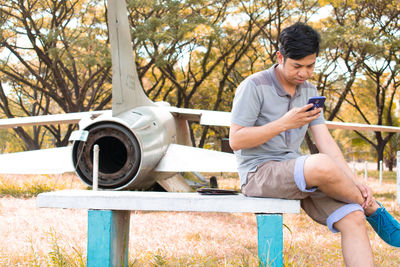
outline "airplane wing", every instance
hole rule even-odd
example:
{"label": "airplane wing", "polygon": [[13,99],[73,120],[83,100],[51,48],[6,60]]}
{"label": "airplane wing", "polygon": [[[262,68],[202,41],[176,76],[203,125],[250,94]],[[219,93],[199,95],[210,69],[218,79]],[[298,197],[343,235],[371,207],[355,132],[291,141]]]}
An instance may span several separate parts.
{"label": "airplane wing", "polygon": [[[25,117],[6,119],[0,119],[0,129],[17,127],[20,126],[46,125],[55,124],[62,124],[79,123],[80,120],[84,118],[91,118],[93,119],[103,114],[112,112],[109,110],[100,111],[82,112],[62,114]],[[165,108],[169,110],[172,115],[191,121],[199,122],[201,125],[218,126],[224,126],[229,127],[230,123],[231,113],[229,112],[182,108],[170,106]],[[371,131],[394,132],[400,132],[400,127],[364,124],[358,123],[350,123],[331,121],[326,121],[327,129],[344,129],[348,130]]]}
{"label": "airplane wing", "polygon": [[57,174],[67,172],[74,172],[74,167],[72,163],[72,153],[71,146],[64,147],[47,149],[13,153],[0,155],[0,173],[9,174]]}
{"label": "airplane wing", "polygon": [[378,125],[374,125],[355,123],[348,123],[332,121],[326,121],[326,126],[327,124],[328,129],[344,129],[349,130],[368,131],[372,131],[391,132],[400,132],[400,127],[388,126]]}
{"label": "airplane wing", "polygon": [[229,172],[237,172],[237,163],[234,154],[198,148],[175,144],[171,144],[168,149],[165,155],[154,170],[160,172]]}
{"label": "airplane wing", "polygon": [[[230,126],[231,112],[214,111],[206,110],[201,110],[182,108],[172,107],[168,107],[169,111],[175,116],[181,117],[193,121],[198,121],[201,125],[220,126]],[[326,121],[327,129],[344,129],[348,130],[369,131],[395,132],[400,132],[400,127],[377,125],[373,125],[357,123],[350,123],[331,121]]]}
{"label": "airplane wing", "polygon": [[[237,166],[234,154],[198,148],[175,144],[171,144],[166,153],[154,171],[164,172],[237,172]],[[4,154],[0,154],[0,173],[9,174],[56,174],[75,171],[72,161],[72,146],[39,150]]]}
{"label": "airplane wing", "polygon": [[[111,113],[111,110],[104,110],[100,111],[80,112],[72,113],[36,116],[20,117],[5,119],[0,119],[0,129],[13,128],[15,127],[43,125],[62,124],[66,124],[79,123],[81,119],[89,118],[93,119],[105,113]],[[169,110],[172,115],[191,121],[199,122],[203,125],[224,126],[230,126],[230,112],[213,111],[196,109],[181,108],[170,106],[164,107]]]}
{"label": "airplane wing", "polygon": [[46,125],[55,124],[66,124],[79,123],[80,120],[84,118],[94,118],[103,114],[111,111],[92,111],[90,112],[82,112],[61,114],[49,115],[38,116],[24,117],[13,118],[7,119],[0,119],[0,129],[11,128],[22,126]]}
{"label": "airplane wing", "polygon": [[166,107],[171,113],[173,115],[176,117],[182,118],[190,121],[194,121],[198,122],[202,125],[219,126],[230,126],[230,122],[231,114],[230,112],[216,111],[207,110],[193,109],[173,107]]}

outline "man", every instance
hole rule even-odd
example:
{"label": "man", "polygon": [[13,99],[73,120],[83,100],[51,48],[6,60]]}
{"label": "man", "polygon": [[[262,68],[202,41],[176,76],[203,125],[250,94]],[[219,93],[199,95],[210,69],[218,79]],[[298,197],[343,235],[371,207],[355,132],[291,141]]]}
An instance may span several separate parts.
{"label": "man", "polygon": [[[400,247],[400,224],[373,198],[371,188],[355,180],[338,146],[331,136],[324,122],[321,108],[309,110],[314,105],[306,103],[309,98],[318,94],[316,88],[307,81],[312,75],[319,50],[320,36],[312,27],[301,23],[297,23],[283,30],[279,38],[280,45],[277,54],[278,63],[269,69],[252,75],[243,81],[237,89],[232,109],[232,118],[230,132],[230,144],[236,155],[242,191],[246,196],[300,199],[302,207],[309,216],[317,222],[328,226],[331,231],[341,233],[344,262],[348,266],[373,266],[373,258],[365,223],[365,216],[382,239],[391,245]],[[320,154],[301,156],[300,146],[309,127]]]}

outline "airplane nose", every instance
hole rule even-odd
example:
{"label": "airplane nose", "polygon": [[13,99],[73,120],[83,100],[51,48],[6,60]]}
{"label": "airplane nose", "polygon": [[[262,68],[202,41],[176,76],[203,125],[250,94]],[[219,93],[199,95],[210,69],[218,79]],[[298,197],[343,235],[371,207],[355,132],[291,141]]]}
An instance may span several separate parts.
{"label": "airplane nose", "polygon": [[73,152],[73,162],[76,167],[76,171],[82,180],[90,186],[93,180],[92,174],[93,170],[93,149],[94,145],[98,144],[100,149],[99,156],[99,187],[105,189],[113,189],[122,187],[130,182],[137,174],[139,167],[141,154],[139,144],[134,135],[124,127],[120,125],[112,123],[102,123],[94,125],[88,129],[89,133],[88,139],[84,142],[80,142],[74,143]]}

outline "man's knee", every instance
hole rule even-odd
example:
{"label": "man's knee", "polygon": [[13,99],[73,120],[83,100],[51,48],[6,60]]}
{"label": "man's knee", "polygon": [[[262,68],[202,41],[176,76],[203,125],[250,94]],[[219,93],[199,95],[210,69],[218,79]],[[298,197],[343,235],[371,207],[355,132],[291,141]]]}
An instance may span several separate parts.
{"label": "man's knee", "polygon": [[305,162],[304,167],[304,172],[305,178],[307,182],[307,186],[310,182],[313,186],[318,186],[324,184],[335,182],[341,178],[337,176],[338,171],[338,167],[334,161],[326,154],[315,154],[308,157]]}
{"label": "man's knee", "polygon": [[340,220],[333,224],[334,228],[335,228],[341,232],[352,231],[365,231],[366,229],[366,224],[365,217],[363,212],[359,210],[350,213],[345,216]]}

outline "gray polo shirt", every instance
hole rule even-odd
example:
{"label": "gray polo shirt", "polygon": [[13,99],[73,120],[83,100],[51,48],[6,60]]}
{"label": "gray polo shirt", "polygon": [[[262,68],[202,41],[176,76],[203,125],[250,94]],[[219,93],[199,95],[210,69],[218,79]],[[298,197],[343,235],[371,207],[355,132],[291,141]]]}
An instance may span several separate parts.
{"label": "gray polo shirt", "polygon": [[[237,88],[232,108],[231,122],[238,125],[246,127],[251,126],[260,126],[268,123],[277,120],[294,107],[301,107],[305,105],[310,97],[318,95],[316,88],[310,83],[306,81],[297,87],[295,95],[292,97],[285,91],[278,81],[274,69],[278,65],[274,65],[269,69],[254,74],[245,79]],[[243,149],[235,151],[238,164],[238,169],[241,185],[246,184],[248,172],[252,172],[257,170],[257,166],[267,161],[281,161],[290,159],[294,159],[302,155],[300,147],[306,133],[308,126],[325,123],[322,112],[320,116],[308,125],[282,132],[267,142],[256,147],[247,149]]]}

